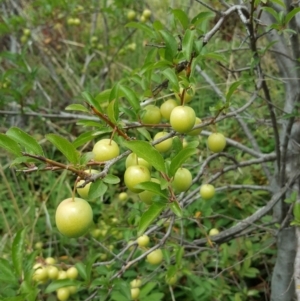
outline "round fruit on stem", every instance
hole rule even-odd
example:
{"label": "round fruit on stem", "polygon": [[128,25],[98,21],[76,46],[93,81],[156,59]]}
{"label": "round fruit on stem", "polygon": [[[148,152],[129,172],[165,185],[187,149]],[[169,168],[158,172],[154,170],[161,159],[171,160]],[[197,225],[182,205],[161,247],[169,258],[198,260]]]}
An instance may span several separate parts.
{"label": "round fruit on stem", "polygon": [[134,166],[129,166],[126,170],[124,176],[124,181],[127,188],[133,192],[138,193],[142,192],[143,190],[135,188],[135,186],[143,182],[150,181],[151,177],[149,170],[149,169],[144,166],[138,165],[132,165]]}
{"label": "round fruit on stem", "polygon": [[128,21],[133,21],[136,17],[136,12],[133,10],[129,10],[127,13],[127,17]]}
{"label": "round fruit on stem", "polygon": [[160,109],[157,106],[153,105],[147,105],[143,110],[141,114],[141,119],[142,123],[147,124],[158,124],[161,122],[161,118],[162,118]]}
{"label": "round fruit on stem", "polygon": [[[158,151],[162,153],[166,152],[171,149],[173,141],[172,137],[167,139],[159,143],[154,145],[154,146]],[[158,132],[154,137],[153,141],[154,140],[155,141],[159,139],[164,137],[165,136],[169,134],[166,132]]]}
{"label": "round fruit on stem", "polygon": [[128,194],[126,192],[122,192],[118,195],[118,199],[121,201],[126,201],[128,198]]}
{"label": "round fruit on stem", "polygon": [[[190,102],[193,98],[195,94],[195,87],[196,86],[192,85],[191,86],[185,89],[182,87],[180,87],[180,89],[179,93],[175,93],[176,100],[177,99],[180,103],[182,100],[182,96],[183,98],[183,103],[185,104]],[[184,92],[184,96],[183,94]]]}
{"label": "round fruit on stem", "polygon": [[170,118],[170,115],[173,109],[178,106],[178,104],[176,100],[172,99],[168,99],[160,106],[160,110],[162,117],[163,117],[167,120],[171,119]]}
{"label": "round fruit on stem", "polygon": [[162,262],[163,258],[163,254],[161,249],[157,249],[147,255],[147,260],[150,264],[155,265],[160,264]]}
{"label": "round fruit on stem", "polygon": [[53,257],[48,257],[45,259],[45,263],[48,265],[53,265],[57,262],[56,261]]}
{"label": "round fruit on stem", "polygon": [[69,299],[70,295],[70,292],[68,288],[66,287],[62,287],[58,289],[57,288],[56,294],[57,292],[57,299],[61,301],[65,301]]}
{"label": "round fruit on stem", "polygon": [[67,278],[72,279],[76,279],[78,276],[78,272],[77,268],[73,266],[74,267],[70,267],[66,272],[67,274]]}
{"label": "round fruit on stem", "polygon": [[43,282],[47,280],[48,278],[48,273],[46,268],[42,267],[37,269],[34,271],[33,277],[33,280],[39,282]]}
{"label": "round fruit on stem", "polygon": [[207,145],[210,150],[215,153],[217,153],[223,151],[226,145],[226,139],[222,133],[213,133],[211,134],[210,134],[207,141]]}
{"label": "round fruit on stem", "polygon": [[[199,128],[192,130],[187,133],[187,134],[191,136],[195,136],[200,135],[200,134],[202,130],[202,128]],[[193,127],[194,127],[202,123],[201,119],[197,117],[196,118],[195,123]]]}
{"label": "round fruit on stem", "polygon": [[138,157],[135,153],[132,153],[127,156],[125,163],[126,168],[130,167],[128,166],[139,165],[144,166],[151,170],[152,167],[150,163],[143,159]]}
{"label": "round fruit on stem", "polygon": [[176,172],[173,179],[172,184],[173,189],[174,187],[175,192],[182,192],[188,190],[192,183],[192,175],[188,169],[184,168],[179,168]]}
{"label": "round fruit on stem", "polygon": [[151,10],[147,9],[145,9],[142,14],[146,19],[149,19],[151,16]]}
{"label": "round fruit on stem", "polygon": [[137,242],[139,247],[145,247],[149,245],[150,240],[148,235],[143,235],[139,237],[138,236]]}
{"label": "round fruit on stem", "polygon": [[49,279],[50,279],[54,280],[58,278],[59,272],[58,268],[55,266],[49,265],[51,266],[48,266],[46,267]]}
{"label": "round fruit on stem", "polygon": [[139,298],[140,293],[140,289],[138,288],[131,288],[131,296],[132,300],[137,300],[138,296]]}
{"label": "round fruit on stem", "polygon": [[[85,185],[85,186],[81,188],[77,188],[77,192],[83,199],[87,199],[88,198],[88,194],[90,189],[90,187],[92,183],[91,182]],[[91,174],[96,174],[100,172],[98,170],[90,169],[89,170],[85,170],[85,172]],[[77,187],[81,185],[85,182],[84,180],[80,180],[77,184]]]}
{"label": "round fruit on stem", "polygon": [[87,233],[93,222],[93,212],[91,207],[88,202],[80,198],[69,198],[62,201],[59,205],[56,210],[55,218],[57,227],[60,232],[64,235],[70,238],[76,238],[81,236]]}
{"label": "round fruit on stem", "polygon": [[92,152],[94,155],[94,160],[97,161],[104,162],[112,159],[118,156],[120,152],[118,144],[114,141],[110,139],[103,139],[99,141],[94,145]]}
{"label": "round fruit on stem", "polygon": [[137,288],[141,287],[142,283],[141,279],[135,279],[131,281],[130,284],[131,288]]}
{"label": "round fruit on stem", "polygon": [[208,200],[212,198],[215,194],[215,189],[213,185],[209,184],[203,184],[200,188],[200,195],[204,200]]}
{"label": "round fruit on stem", "polygon": [[195,111],[190,107],[186,106],[176,106],[172,111],[170,117],[170,123],[173,129],[178,132],[181,133],[186,133],[190,131],[193,127],[195,123],[196,119]]}
{"label": "round fruit on stem", "polygon": [[213,236],[219,234],[219,230],[216,228],[212,228],[209,232],[209,236]]}
{"label": "round fruit on stem", "polygon": [[173,276],[169,278],[166,276],[166,283],[169,285],[175,285],[177,281],[177,275],[176,274],[174,275]]}

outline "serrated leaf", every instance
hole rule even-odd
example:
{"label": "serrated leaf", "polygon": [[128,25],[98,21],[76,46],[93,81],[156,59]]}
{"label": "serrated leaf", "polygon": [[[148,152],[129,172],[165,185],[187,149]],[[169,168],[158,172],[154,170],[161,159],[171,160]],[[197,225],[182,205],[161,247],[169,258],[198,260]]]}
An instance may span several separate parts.
{"label": "serrated leaf", "polygon": [[183,10],[179,9],[173,9],[172,12],[176,18],[177,19],[178,19],[181,24],[183,28],[183,29],[187,29],[189,25],[189,19],[185,12]]}
{"label": "serrated leaf", "polygon": [[135,186],[135,188],[140,189],[146,190],[154,193],[161,196],[162,198],[167,199],[168,199],[168,195],[166,191],[161,189],[161,188],[160,184],[156,183],[152,181],[146,181],[148,182],[143,182]]}
{"label": "serrated leaf", "polygon": [[94,135],[96,131],[86,131],[78,136],[72,143],[75,148],[77,148],[90,141],[94,139],[95,139],[95,137]]}
{"label": "serrated leaf", "polygon": [[137,154],[137,156],[147,161],[147,162],[151,162],[152,166],[157,170],[162,172],[166,172],[164,161],[164,159],[160,153],[149,143],[145,141],[141,141],[138,140],[134,141],[124,141],[124,146],[128,148],[132,151]]}
{"label": "serrated leaf", "polygon": [[181,218],[183,216],[182,214],[182,210],[180,206],[177,201],[173,201],[175,202],[170,203],[170,208],[175,215]]}
{"label": "serrated leaf", "polygon": [[120,178],[116,176],[110,174],[108,175],[104,178],[103,177],[103,182],[107,183],[108,184],[116,184],[120,183]]}
{"label": "serrated leaf", "polygon": [[197,150],[198,149],[187,146],[189,147],[184,148],[172,159],[169,170],[169,176],[172,177],[174,176],[176,172],[182,165],[185,161],[193,155],[197,153]]}
{"label": "serrated leaf", "polygon": [[80,104],[70,104],[72,105],[68,105],[65,109],[67,111],[76,111],[89,112],[89,110],[84,106]]}
{"label": "serrated leaf", "polygon": [[165,43],[165,59],[170,62],[172,62],[176,55],[178,50],[178,44],[176,40],[173,35],[168,32],[164,30],[159,31],[161,34]]}
{"label": "serrated leaf", "polygon": [[138,228],[138,236],[144,235],[143,234],[148,227],[148,226],[152,224],[154,220],[158,217],[163,210],[165,208],[166,204],[160,203],[153,203],[148,209],[141,217],[140,222]]}
{"label": "serrated leaf", "polygon": [[141,23],[133,22],[129,22],[131,23],[126,24],[125,28],[126,27],[139,29],[143,31],[147,34],[152,37],[156,37],[155,36],[153,29],[146,25]]}
{"label": "serrated leaf", "polygon": [[182,45],[182,51],[185,59],[189,61],[190,61],[192,52],[193,51],[193,47],[195,31],[193,30],[187,29],[183,38]]}
{"label": "serrated leaf", "polygon": [[0,281],[3,283],[18,284],[18,280],[16,276],[13,271],[13,269],[9,262],[6,259],[0,258]]}
{"label": "serrated leaf", "polygon": [[102,180],[99,179],[95,181],[95,182],[91,184],[88,195],[88,200],[90,200],[91,201],[96,199],[99,198],[104,195],[107,190],[107,185],[104,184]]}
{"label": "serrated leaf", "polygon": [[232,83],[230,86],[226,95],[226,103],[228,104],[230,99],[232,95],[236,90],[238,87],[239,86],[244,82],[242,81],[239,81]]}
{"label": "serrated leaf", "polygon": [[16,156],[22,156],[22,150],[18,143],[4,134],[0,133],[0,147],[5,149],[7,151],[15,155]]}
{"label": "serrated leaf", "polygon": [[86,102],[92,106],[100,112],[104,113],[103,112],[103,109],[101,107],[99,102],[89,93],[85,91],[81,93],[82,97],[84,98]]}
{"label": "serrated leaf", "polygon": [[179,91],[179,85],[178,78],[174,70],[174,67],[173,69],[169,68],[166,69],[162,71],[163,74],[169,81],[173,87],[173,90],[178,91]]}
{"label": "serrated leaf", "polygon": [[74,164],[77,164],[79,161],[80,157],[79,152],[75,149],[74,145],[63,137],[59,136],[55,134],[48,134],[47,136],[46,134],[46,139],[50,142],[66,157],[68,161]]}
{"label": "serrated leaf", "polygon": [[123,95],[128,101],[133,108],[136,113],[140,108],[140,103],[138,98],[135,92],[130,88],[123,85],[120,85],[119,88]]}
{"label": "serrated leaf", "polygon": [[47,294],[55,291],[60,288],[70,286],[76,286],[80,285],[80,282],[72,279],[62,279],[58,280],[52,280],[50,284],[49,284],[45,290],[46,295]]}
{"label": "serrated leaf", "polygon": [[26,228],[25,228],[18,231],[13,241],[12,248],[12,260],[16,274],[20,277],[22,276],[23,266],[23,256],[25,248],[25,240]]}
{"label": "serrated leaf", "polygon": [[43,155],[43,151],[41,147],[35,139],[31,136],[25,132],[20,129],[16,127],[11,127],[6,133],[6,135],[18,143],[25,148],[26,152],[27,152],[38,155]]}

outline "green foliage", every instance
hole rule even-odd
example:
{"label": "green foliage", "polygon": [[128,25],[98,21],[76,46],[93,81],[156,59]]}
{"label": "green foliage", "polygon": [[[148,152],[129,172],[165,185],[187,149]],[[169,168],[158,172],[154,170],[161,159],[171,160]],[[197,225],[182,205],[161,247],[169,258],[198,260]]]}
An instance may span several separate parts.
{"label": "green foliage", "polygon": [[[0,300],[54,300],[57,289],[74,285],[78,290],[69,300],[97,299],[123,301],[131,300],[130,280],[142,279],[138,301],[171,300],[263,300],[264,290],[260,289],[261,279],[269,281],[266,266],[271,270],[276,252],[272,235],[275,228],[269,214],[249,226],[249,233],[235,233],[227,242],[208,235],[211,228],[218,228],[222,234],[266,204],[271,197],[266,187],[268,180],[261,165],[251,163],[252,155],[244,146],[261,155],[274,151],[273,129],[260,122],[271,118],[260,93],[257,89],[258,66],[262,66],[265,74],[277,74],[270,53],[275,42],[268,42],[262,29],[257,22],[260,12],[256,8],[263,2],[262,9],[276,20],[270,27],[284,36],[292,32],[288,27],[300,9],[278,12],[264,1],[255,1],[252,22],[257,31],[257,55],[253,55],[253,49],[242,49],[238,36],[248,36],[248,30],[242,22],[227,17],[228,26],[216,27],[220,16],[197,3],[183,7],[179,0],[171,9],[168,1],[102,1],[95,3],[48,1],[41,0],[36,3],[27,2],[17,13],[5,15],[0,26],[0,33],[16,40],[19,52],[0,51],[0,59],[3,72],[0,78],[0,109],[7,115],[1,121],[0,146],[5,153],[1,157],[0,174],[3,179],[1,183],[0,226],[3,236],[0,251],[0,280],[3,284]],[[193,137],[173,132],[165,119],[160,124],[144,125],[140,122],[144,107],[149,104],[159,105],[182,89],[188,95],[194,85],[196,94],[186,106],[191,106],[202,120],[202,135]],[[54,215],[59,202],[76,194],[76,186],[79,179],[92,181],[87,198],[94,211],[94,223],[87,236],[77,239],[67,239],[56,230]],[[154,194],[150,207],[141,201],[138,194],[127,191],[124,181],[125,158],[131,151],[152,165],[151,176],[159,179],[159,183],[149,181],[138,184],[137,188]],[[47,268],[45,260],[49,255],[57,259],[56,267],[62,271],[75,264],[79,274],[78,279],[33,280],[35,263]],[[113,138],[121,148],[120,156],[106,162],[95,162],[91,152],[93,145],[99,138]],[[185,192],[178,194],[172,189],[172,180],[177,170],[182,167],[188,168],[194,177],[191,187]],[[231,140],[222,154],[212,154],[206,147],[208,132],[221,132]],[[277,81],[270,79],[267,83],[276,108],[280,108],[277,118],[293,118],[298,113],[282,114],[283,89]],[[167,131],[173,147],[163,154],[157,151],[153,137],[159,131]],[[157,245],[163,250],[164,260],[158,268],[145,261],[145,251]],[[216,195],[208,202],[199,197],[199,186],[204,183],[212,183],[216,188]],[[293,205],[294,225],[300,225],[300,207],[292,194],[285,202]],[[150,247],[137,246],[136,238],[146,232],[150,239]],[[242,128],[239,120],[245,120],[249,131],[259,147],[259,152]],[[102,177],[95,179],[81,171],[96,168]],[[144,23],[140,20],[141,12],[150,6],[152,14]],[[207,1],[217,12],[226,9],[219,1]],[[128,22],[126,15],[129,8],[137,12],[136,20]],[[260,96],[244,110],[239,111],[254,93]],[[121,192],[126,192],[128,196],[125,201],[118,197]],[[178,280],[173,286],[166,283],[175,276]],[[271,1],[285,9],[284,2],[277,0]],[[7,160],[7,153],[11,154],[13,161]],[[273,172],[271,164],[265,162],[268,168]]]}

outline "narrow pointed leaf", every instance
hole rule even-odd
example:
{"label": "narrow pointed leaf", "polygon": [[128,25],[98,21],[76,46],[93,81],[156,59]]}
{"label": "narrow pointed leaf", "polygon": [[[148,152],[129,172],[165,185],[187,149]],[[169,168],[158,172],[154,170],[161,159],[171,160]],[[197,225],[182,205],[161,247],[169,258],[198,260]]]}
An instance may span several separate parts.
{"label": "narrow pointed leaf", "polygon": [[241,85],[243,81],[239,81],[232,83],[230,86],[226,95],[226,103],[228,103],[232,95],[236,90],[238,87],[239,86]]}
{"label": "narrow pointed leaf", "polygon": [[155,37],[155,33],[154,33],[153,29],[146,25],[141,23],[135,22],[131,22],[125,25],[127,26],[124,27],[127,27],[139,29],[143,31],[147,34],[152,37]]}
{"label": "narrow pointed leaf", "polygon": [[65,109],[65,110],[70,111],[76,111],[89,112],[89,111],[86,107],[81,104],[72,104],[68,106]]}
{"label": "narrow pointed leaf", "polygon": [[185,58],[185,59],[189,61],[191,58],[191,56],[193,48],[194,39],[195,31],[193,30],[187,29],[183,38],[182,45],[182,51]]}
{"label": "narrow pointed leaf", "polygon": [[165,49],[165,59],[168,61],[172,62],[176,55],[178,50],[178,44],[176,40],[173,35],[168,32],[164,30],[161,30],[160,32],[162,36],[166,46]]}
{"label": "narrow pointed leaf", "polygon": [[183,10],[179,9],[173,9],[172,12],[176,18],[177,19],[178,19],[181,24],[183,28],[183,29],[187,29],[189,25],[189,19],[185,12]]}
{"label": "narrow pointed leaf", "polygon": [[14,140],[4,134],[0,133],[0,147],[5,149],[7,151],[15,155],[16,156],[22,156],[22,150],[18,143]]}
{"label": "narrow pointed leaf", "polygon": [[170,204],[170,208],[176,216],[181,217],[182,217],[182,210],[180,206],[177,201],[175,201]]}
{"label": "narrow pointed leaf", "polygon": [[144,212],[140,220],[140,222],[138,228],[138,236],[141,236],[145,231],[148,227],[148,226],[152,224],[154,220],[158,217],[163,210],[165,208],[166,204],[158,203],[153,203],[148,209],[146,212]]}
{"label": "narrow pointed leaf", "polygon": [[167,79],[168,79],[172,86],[175,91],[179,91],[179,85],[178,78],[174,70],[174,68],[170,69],[172,68],[168,68],[164,70],[162,71],[164,72],[162,72],[166,78]]}
{"label": "narrow pointed leaf", "polygon": [[5,134],[14,140],[18,143],[25,148],[26,152],[27,152],[38,155],[43,155],[43,151],[41,147],[35,139],[31,136],[20,129],[16,127],[11,127]]}
{"label": "narrow pointed leaf", "polygon": [[107,175],[104,179],[103,177],[103,182],[107,183],[108,184],[116,184],[120,183],[120,178],[114,175],[108,174],[110,175]]}
{"label": "narrow pointed leaf", "polygon": [[99,179],[92,183],[89,190],[88,199],[89,200],[91,201],[96,199],[99,198],[104,195],[107,190],[108,186],[104,184],[102,180]]}
{"label": "narrow pointed leaf", "polygon": [[135,153],[136,153],[138,157],[142,158],[148,162],[152,164],[153,167],[157,170],[162,172],[166,172],[165,168],[164,159],[160,153],[152,146],[151,146],[149,142],[136,140],[137,141],[124,141],[124,145]]}
{"label": "narrow pointed leaf", "polygon": [[55,291],[60,288],[70,286],[77,286],[81,283],[78,281],[76,281],[72,279],[62,279],[58,280],[55,280],[50,283],[45,290],[46,295],[47,294]]}
{"label": "narrow pointed leaf", "polygon": [[123,95],[128,101],[134,110],[135,111],[137,112],[140,108],[140,103],[138,98],[135,92],[130,88],[123,85],[120,85],[119,88]]}
{"label": "narrow pointed leaf", "polygon": [[84,98],[86,102],[92,106],[100,112],[104,113],[103,112],[103,111],[101,107],[99,102],[89,93],[85,91],[81,93],[82,97]]}
{"label": "narrow pointed leaf", "polygon": [[12,246],[12,260],[14,267],[15,270],[18,276],[21,277],[23,268],[23,256],[25,248],[25,239],[26,229],[22,229],[18,231],[14,239]]}
{"label": "narrow pointed leaf", "polygon": [[59,136],[55,134],[48,134],[47,136],[46,134],[46,139],[52,143],[67,159],[70,162],[74,164],[77,164],[79,161],[80,156],[78,151],[75,149],[74,145],[63,137]]}

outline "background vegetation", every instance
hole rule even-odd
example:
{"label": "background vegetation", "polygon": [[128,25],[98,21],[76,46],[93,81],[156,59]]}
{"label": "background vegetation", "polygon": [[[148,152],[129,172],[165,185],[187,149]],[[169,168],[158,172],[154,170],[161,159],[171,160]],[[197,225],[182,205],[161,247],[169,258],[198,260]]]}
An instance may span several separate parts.
{"label": "background vegetation", "polygon": [[[288,41],[293,34],[289,25],[298,11],[286,1],[245,1],[239,4],[232,1],[135,1],[128,0],[72,1],[41,0],[37,1],[18,1],[2,0],[0,24],[0,123],[2,139],[11,128],[19,128],[34,138],[43,149],[46,158],[69,165],[64,152],[46,137],[50,133],[65,137],[83,156],[76,169],[85,170],[90,158],[88,154],[99,139],[110,137],[113,130],[92,113],[95,106],[110,118],[117,118],[118,125],[133,139],[148,141],[161,129],[166,129],[174,137],[172,150],[162,155],[167,163],[181,150],[183,137],[194,151],[182,165],[192,172],[194,181],[190,189],[178,196],[179,208],[166,209],[144,228],[152,241],[149,247],[139,248],[135,243],[143,214],[149,206],[140,201],[138,195],[128,191],[124,183],[125,156],[110,166],[109,174],[115,176],[106,181],[107,190],[95,183],[99,189],[97,199],[89,199],[94,213],[94,226],[88,234],[78,239],[69,239],[59,233],[55,224],[55,210],[61,201],[71,196],[77,176],[65,168],[14,155],[1,139],[1,145],[6,150],[1,152],[0,227],[1,231],[0,262],[1,300],[56,300],[56,289],[67,286],[76,286],[77,291],[69,300],[130,300],[130,281],[140,277],[142,283],[138,300],[223,300],[227,301],[256,300],[271,300],[270,285],[277,252],[276,238],[279,231],[290,224],[291,216],[286,214],[281,220],[274,219],[270,209],[256,220],[246,220],[270,203],[275,192],[271,181],[275,179],[279,142],[276,137],[286,122],[298,115],[292,106],[289,111],[285,108],[286,87],[278,66],[278,55],[266,33],[275,32]],[[194,137],[173,132],[167,125],[139,127],[141,109],[151,102],[159,106],[167,99],[173,97],[179,82],[186,86],[195,85],[196,94],[190,104],[203,122],[202,134]],[[46,257],[55,257],[56,266],[63,270],[75,265],[79,272],[78,280],[58,280],[41,283],[32,280],[34,263],[45,265]],[[214,131],[222,132],[228,139],[225,152],[220,155],[213,155],[206,146],[207,136]],[[161,265],[153,266],[145,261],[145,252],[151,248],[162,247],[164,260]],[[210,181],[217,189],[213,199],[205,201],[199,196],[199,186]],[[287,199],[288,213],[292,212],[296,198],[283,183],[280,187],[287,188],[280,196],[282,200]],[[115,134],[114,138],[120,145],[122,154],[129,149],[123,138]],[[177,74],[174,70],[183,61],[188,62],[183,74]],[[144,22],[140,19],[145,8],[151,10],[151,17]],[[209,230],[216,227],[221,234],[209,237]],[[28,153],[35,142],[26,145],[17,140]],[[128,192],[128,200],[119,200],[121,192]],[[167,283],[175,274],[178,280],[172,286]],[[273,24],[262,18],[265,14],[273,17]],[[110,105],[116,97],[118,104],[110,111]],[[137,14],[132,20],[128,20],[130,10]],[[132,110],[136,100],[140,108]],[[252,24],[248,28],[243,16]],[[230,13],[230,7],[240,7]],[[255,37],[251,36],[251,28],[255,30]],[[270,96],[265,95],[264,83]],[[161,84],[169,79],[169,86]],[[121,182],[114,183],[117,176]]]}

